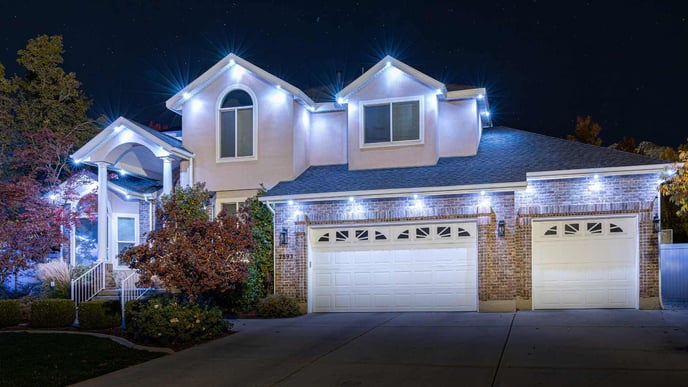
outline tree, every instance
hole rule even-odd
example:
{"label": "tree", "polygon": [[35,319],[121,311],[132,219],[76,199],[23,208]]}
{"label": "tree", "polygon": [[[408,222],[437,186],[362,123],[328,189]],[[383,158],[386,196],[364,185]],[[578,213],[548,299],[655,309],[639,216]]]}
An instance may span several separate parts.
{"label": "tree", "polygon": [[67,73],[61,68],[63,50],[62,37],[42,35],[28,41],[26,48],[18,51],[18,62],[25,70],[23,75],[6,78],[4,66],[0,65],[0,180],[0,279],[26,268],[44,259],[51,250],[57,248],[64,240],[60,230],[61,226],[68,226],[71,218],[62,205],[51,198],[50,192],[56,192],[61,182],[71,174],[68,156],[71,152],[93,136],[97,129],[93,120],[89,119],[86,113],[91,103],[84,95],[74,73]]}
{"label": "tree", "polygon": [[259,300],[273,293],[274,285],[273,278],[274,274],[273,239],[273,215],[267,205],[260,202],[259,197],[265,193],[264,188],[254,197],[250,198],[245,202],[244,206],[253,221],[252,234],[254,240],[256,244],[252,254],[253,258],[253,264],[250,268],[246,282],[242,285],[242,292],[241,309],[246,310],[253,309]]}
{"label": "tree", "polygon": [[42,35],[29,40],[25,49],[19,50],[17,62],[26,70],[23,76],[18,76],[2,81],[7,84],[2,88],[6,104],[3,110],[3,131],[7,134],[1,139],[4,150],[12,149],[8,163],[13,167],[9,177],[20,175],[29,176],[50,187],[57,185],[70,174],[69,154],[90,139],[98,132],[95,122],[86,115],[91,103],[80,89],[81,84],[76,78],[75,73],[65,73],[62,67],[64,50],[61,36],[50,36]]}
{"label": "tree", "polygon": [[142,281],[146,282],[156,275],[168,290],[178,289],[193,302],[205,292],[213,291],[222,293],[232,289],[246,279],[251,263],[251,253],[255,245],[251,230],[252,222],[244,211],[235,216],[229,216],[223,211],[216,219],[210,220],[205,206],[211,194],[206,190],[204,184],[197,183],[194,187],[180,188],[171,195],[163,197],[161,209],[158,214],[162,222],[161,227],[149,233],[145,243],[131,248],[120,255],[121,259],[132,267],[140,270]]}
{"label": "tree", "polygon": [[600,125],[592,120],[591,115],[584,118],[578,116],[576,119],[575,135],[567,135],[567,140],[575,141],[593,145],[600,146],[602,142],[601,138],[599,138],[599,134],[601,131]]}
{"label": "tree", "polygon": [[660,186],[660,191],[663,195],[668,197],[678,208],[676,214],[682,217],[688,215],[688,168],[686,164],[688,161],[688,150],[683,150],[679,152],[678,158],[679,163],[675,164],[673,168],[676,172],[669,179],[668,181]]}
{"label": "tree", "polygon": [[632,137],[624,136],[621,142],[617,145],[616,149],[619,150],[628,152],[632,153],[636,153],[637,144],[636,143],[635,139]]}

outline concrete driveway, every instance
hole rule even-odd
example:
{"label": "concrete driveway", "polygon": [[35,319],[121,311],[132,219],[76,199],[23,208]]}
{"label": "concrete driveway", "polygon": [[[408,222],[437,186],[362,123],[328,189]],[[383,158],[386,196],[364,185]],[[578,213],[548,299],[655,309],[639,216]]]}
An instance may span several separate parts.
{"label": "concrete driveway", "polygon": [[688,310],[663,311],[613,310],[582,310],[578,311],[544,311],[509,313],[385,313],[313,314],[291,319],[269,320],[237,320],[234,329],[237,333],[222,339],[87,381],[83,386],[358,386],[580,386],[589,385],[612,386],[688,386]]}

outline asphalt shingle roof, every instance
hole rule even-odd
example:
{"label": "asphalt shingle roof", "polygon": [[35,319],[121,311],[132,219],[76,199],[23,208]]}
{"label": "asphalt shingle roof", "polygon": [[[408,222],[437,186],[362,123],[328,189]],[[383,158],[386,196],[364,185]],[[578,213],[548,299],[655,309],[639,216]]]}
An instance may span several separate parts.
{"label": "asphalt shingle roof", "polygon": [[527,172],[537,172],[665,164],[666,161],[631,153],[580,143],[520,130],[504,127],[484,128],[476,156],[440,158],[436,165],[430,166],[361,170],[348,170],[348,164],[310,167],[293,181],[281,182],[267,192],[265,197],[322,193],[451,186],[525,182]]}

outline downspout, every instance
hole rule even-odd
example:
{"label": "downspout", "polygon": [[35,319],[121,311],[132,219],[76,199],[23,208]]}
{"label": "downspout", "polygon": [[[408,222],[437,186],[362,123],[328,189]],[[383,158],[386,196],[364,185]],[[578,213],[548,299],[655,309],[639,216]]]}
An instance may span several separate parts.
{"label": "downspout", "polygon": [[658,262],[659,276],[658,280],[659,290],[659,301],[660,311],[665,309],[663,302],[662,291],[662,263],[661,244],[662,246],[661,233],[662,230],[661,225],[661,200],[662,194],[658,189],[657,196],[657,213],[660,220],[659,229],[657,234],[658,244]]}
{"label": "downspout", "polygon": [[277,272],[276,269],[276,242],[275,238],[276,234],[276,227],[275,222],[276,214],[274,208],[272,208],[270,202],[266,200],[265,204],[272,214],[273,215],[273,219],[272,223],[273,227],[273,247],[272,245],[273,251],[273,294],[276,294]]}

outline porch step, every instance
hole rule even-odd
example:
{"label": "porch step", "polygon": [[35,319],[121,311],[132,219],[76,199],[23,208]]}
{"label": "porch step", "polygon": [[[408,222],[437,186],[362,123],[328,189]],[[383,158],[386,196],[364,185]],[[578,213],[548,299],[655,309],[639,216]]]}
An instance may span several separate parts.
{"label": "porch step", "polygon": [[120,292],[118,288],[108,286],[108,287],[97,294],[93,299],[94,300],[119,300],[120,298]]}

